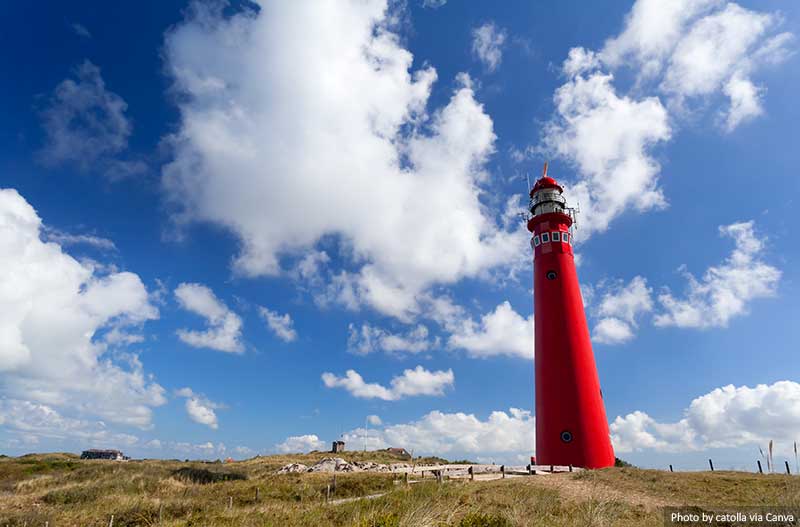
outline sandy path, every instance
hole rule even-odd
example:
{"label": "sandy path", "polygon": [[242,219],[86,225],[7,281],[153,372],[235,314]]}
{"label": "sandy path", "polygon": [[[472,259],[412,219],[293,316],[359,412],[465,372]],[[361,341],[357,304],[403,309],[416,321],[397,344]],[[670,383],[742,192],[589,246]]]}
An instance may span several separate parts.
{"label": "sandy path", "polygon": [[593,499],[601,501],[606,500],[613,500],[644,507],[649,512],[665,506],[676,506],[680,504],[640,492],[627,491],[623,492],[603,483],[575,479],[569,474],[560,474],[548,474],[537,477],[526,478],[528,484],[556,490],[563,498],[574,501],[585,501]]}

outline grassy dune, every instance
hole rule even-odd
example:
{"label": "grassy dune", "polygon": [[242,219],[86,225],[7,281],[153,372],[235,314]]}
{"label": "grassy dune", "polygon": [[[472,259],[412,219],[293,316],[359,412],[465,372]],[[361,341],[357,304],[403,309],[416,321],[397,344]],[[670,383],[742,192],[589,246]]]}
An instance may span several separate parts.
{"label": "grassy dune", "polygon": [[[274,474],[278,467],[291,462],[310,464],[330,454],[314,453],[297,456],[269,456],[228,464],[152,460],[123,462],[85,461],[68,454],[35,455],[0,459],[0,526],[12,526],[107,526],[113,514],[115,526],[300,526],[311,525],[372,526],[450,526],[475,527],[576,525],[661,526],[660,507],[667,505],[719,506],[730,505],[773,505],[800,506],[800,477],[777,475],[762,476],[735,472],[680,473],[624,468],[479,482],[449,481],[439,485],[433,481],[404,485],[399,475],[371,473],[337,473],[334,500],[380,494],[378,498],[325,503],[326,488],[331,482],[331,474]],[[341,456],[351,461],[401,462],[385,452],[346,452]]]}

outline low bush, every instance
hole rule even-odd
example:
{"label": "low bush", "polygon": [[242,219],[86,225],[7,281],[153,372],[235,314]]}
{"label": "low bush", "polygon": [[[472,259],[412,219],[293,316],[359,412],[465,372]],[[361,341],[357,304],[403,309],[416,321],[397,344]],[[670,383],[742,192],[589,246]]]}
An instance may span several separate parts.
{"label": "low bush", "polygon": [[185,482],[200,484],[208,484],[228,481],[243,480],[247,479],[245,475],[239,473],[225,472],[217,472],[208,470],[189,467],[184,467],[172,472],[172,477]]}

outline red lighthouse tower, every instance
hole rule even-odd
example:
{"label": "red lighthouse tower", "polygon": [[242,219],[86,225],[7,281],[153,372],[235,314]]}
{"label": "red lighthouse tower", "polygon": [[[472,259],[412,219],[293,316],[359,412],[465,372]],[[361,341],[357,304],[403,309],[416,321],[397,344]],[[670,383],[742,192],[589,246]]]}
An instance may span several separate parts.
{"label": "red lighthouse tower", "polygon": [[567,207],[562,188],[555,180],[547,176],[547,163],[542,175],[530,192],[530,218],[527,225],[533,236],[531,242],[534,252],[535,371],[536,421],[536,443],[537,463],[545,465],[569,465],[588,468],[611,467],[615,461],[606,415],[573,257],[572,240],[573,209]]}

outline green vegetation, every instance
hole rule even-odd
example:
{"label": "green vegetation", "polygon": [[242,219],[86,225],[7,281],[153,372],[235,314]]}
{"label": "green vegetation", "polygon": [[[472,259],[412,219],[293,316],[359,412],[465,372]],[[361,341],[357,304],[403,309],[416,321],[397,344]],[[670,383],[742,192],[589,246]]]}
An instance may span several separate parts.
{"label": "green vegetation", "polygon": [[[498,527],[571,525],[661,526],[660,507],[667,505],[719,506],[724,505],[773,505],[800,506],[800,477],[726,472],[673,473],[628,467],[486,481],[450,480],[440,484],[432,480],[406,485],[400,475],[381,473],[337,473],[329,504],[325,502],[329,485],[333,487],[333,475],[324,473],[276,474],[276,469],[290,462],[310,464],[331,454],[320,452],[302,455],[258,457],[247,461],[225,464],[152,460],[123,462],[86,460],[63,454],[0,458],[0,526],[89,526],[106,526],[112,514],[115,526],[281,526],[325,525],[367,527]],[[349,461],[400,462],[388,452],[344,452],[341,456]]]}

